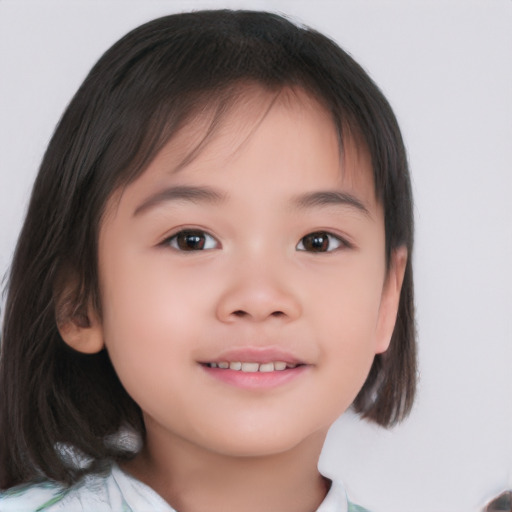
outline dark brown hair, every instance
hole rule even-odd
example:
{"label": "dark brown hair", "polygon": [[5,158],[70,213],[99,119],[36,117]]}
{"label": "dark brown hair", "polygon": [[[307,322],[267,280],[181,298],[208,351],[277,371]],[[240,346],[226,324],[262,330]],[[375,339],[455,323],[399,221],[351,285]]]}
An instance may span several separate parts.
{"label": "dark brown hair", "polygon": [[295,25],[279,15],[261,12],[219,10],[180,14],[159,18],[133,30],[110,48],[92,69],[61,118],[42,162],[11,267],[2,336],[0,367],[0,489],[41,477],[71,483],[80,476],[80,469],[66,463],[57,447],[69,444],[94,461],[127,457],[127,452],[106,440],[124,425],[144,435],[141,411],[121,385],[105,351],[91,355],[75,352],[62,341],[57,328],[59,284],[68,275],[76,277],[77,287],[65,306],[79,319],[91,302],[101,317],[98,277],[97,245],[99,228],[107,201],[118,190],[139,176],[163,145],[205,107],[214,106],[218,116],[237,101],[238,91],[249,83],[277,93],[285,87],[301,89],[321,103],[331,114],[339,134],[341,149],[348,130],[357,136],[371,154],[376,194],[385,209],[386,257],[397,247],[406,246],[409,255],[395,329],[389,350],[375,357],[371,371],[352,407],[365,418],[387,427],[407,416],[415,395],[416,365],[412,267],[413,223],[411,190],[405,150],[397,122],[388,102],[363,69],[331,40],[313,30]]}

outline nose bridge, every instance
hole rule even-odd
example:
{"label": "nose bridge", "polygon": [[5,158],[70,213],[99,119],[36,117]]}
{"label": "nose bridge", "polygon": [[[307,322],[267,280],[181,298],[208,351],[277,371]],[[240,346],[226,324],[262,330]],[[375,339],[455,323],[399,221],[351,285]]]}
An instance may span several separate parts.
{"label": "nose bridge", "polygon": [[243,319],[253,321],[263,321],[270,318],[280,318],[284,320],[292,320],[301,315],[301,307],[299,299],[293,289],[292,283],[286,277],[284,258],[275,257],[271,259],[254,253],[250,255],[246,254],[230,266],[228,284],[221,295],[218,303],[217,314],[222,321],[233,321],[237,319]]}

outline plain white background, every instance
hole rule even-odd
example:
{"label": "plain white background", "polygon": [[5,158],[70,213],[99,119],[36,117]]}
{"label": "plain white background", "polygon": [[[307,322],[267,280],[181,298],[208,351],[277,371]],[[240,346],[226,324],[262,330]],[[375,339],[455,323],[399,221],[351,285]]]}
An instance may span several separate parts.
{"label": "plain white background", "polygon": [[286,13],[330,35],[365,67],[387,95],[399,119],[408,148],[414,184],[417,231],[415,262],[421,378],[417,403],[409,420],[390,432],[367,424],[348,413],[334,425],[320,462],[324,473],[343,480],[352,498],[376,512],[468,512],[480,510],[486,500],[512,484],[512,208],[510,202],[512,179],[512,0],[451,1],[312,0],[174,0],[85,0],[4,0],[0,2],[0,274],[7,270],[33,181],[44,150],[62,111],[94,62],[108,46],[132,28],[154,17],[182,10],[225,7],[263,9]]}

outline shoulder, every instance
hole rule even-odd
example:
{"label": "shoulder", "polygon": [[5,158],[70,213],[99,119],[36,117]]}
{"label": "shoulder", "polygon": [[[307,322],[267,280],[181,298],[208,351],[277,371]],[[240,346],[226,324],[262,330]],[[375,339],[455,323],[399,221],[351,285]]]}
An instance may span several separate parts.
{"label": "shoulder", "polygon": [[347,511],[350,512],[371,512],[366,509],[349,501],[348,503],[348,507]]}
{"label": "shoulder", "polygon": [[130,509],[124,506],[121,493],[112,484],[111,474],[101,474],[87,475],[74,485],[67,487],[55,482],[46,481],[19,486],[0,493],[0,511],[5,512],[79,512],[86,511],[105,512],[115,510],[130,512]]}
{"label": "shoulder", "polygon": [[22,485],[0,492],[0,509],[3,512],[36,512],[50,510],[53,505],[63,500],[68,491],[67,489],[54,482],[47,481],[43,482]]}
{"label": "shoulder", "polygon": [[16,487],[0,493],[0,511],[5,512],[143,512],[151,510],[151,512],[173,512],[172,508],[150,488],[121,471],[117,465],[113,465],[104,473],[87,475],[74,485],[70,487],[65,487],[57,483],[48,481]]}
{"label": "shoulder", "polygon": [[339,481],[332,481],[330,489],[324,500],[316,512],[371,512],[364,508],[351,502],[348,498],[343,484]]}
{"label": "shoulder", "polygon": [[0,492],[0,509],[4,512],[28,512],[44,510],[53,503],[60,500],[66,489],[52,482],[41,482],[32,484],[22,485]]}

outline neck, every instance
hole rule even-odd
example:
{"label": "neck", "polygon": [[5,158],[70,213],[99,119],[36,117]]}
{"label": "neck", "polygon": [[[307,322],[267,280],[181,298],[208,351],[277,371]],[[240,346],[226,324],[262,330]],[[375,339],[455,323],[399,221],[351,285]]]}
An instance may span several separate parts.
{"label": "neck", "polygon": [[255,457],[237,457],[211,452],[180,438],[168,442],[163,450],[161,443],[154,443],[148,440],[143,450],[131,461],[123,465],[124,469],[152,488],[179,512],[224,512],[228,510],[243,510],[247,512],[266,510],[278,510],[282,512],[312,512],[316,510],[326,495],[330,483],[318,473],[317,464],[326,433],[318,433],[303,441],[300,445],[282,453]]}

